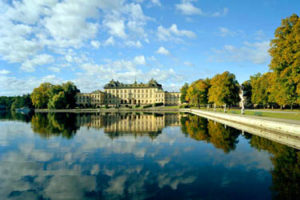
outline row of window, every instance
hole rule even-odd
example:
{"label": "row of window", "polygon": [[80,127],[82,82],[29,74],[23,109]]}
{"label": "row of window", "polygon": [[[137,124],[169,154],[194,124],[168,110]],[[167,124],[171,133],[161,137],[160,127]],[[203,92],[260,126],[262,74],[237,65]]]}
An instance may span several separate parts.
{"label": "row of window", "polygon": [[118,90],[114,89],[112,90],[106,90],[107,93],[129,93],[133,92],[138,93],[150,93],[154,92],[154,89],[128,89],[130,90],[124,89],[125,90],[120,89]]}

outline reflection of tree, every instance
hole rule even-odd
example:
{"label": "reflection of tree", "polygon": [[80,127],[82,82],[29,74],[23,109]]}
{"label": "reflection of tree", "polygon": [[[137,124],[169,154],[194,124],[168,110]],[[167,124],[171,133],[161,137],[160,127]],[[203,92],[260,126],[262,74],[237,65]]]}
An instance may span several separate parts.
{"label": "reflection of tree", "polygon": [[272,171],[272,175],[273,181],[272,189],[274,193],[274,199],[299,199],[300,195],[300,151],[272,141],[256,136],[251,137],[250,145],[260,150],[266,150],[274,156],[271,158],[274,168]]}
{"label": "reflection of tree", "polygon": [[209,139],[209,135],[208,133],[207,124],[208,122],[206,118],[201,118],[195,115],[193,116],[189,115],[191,116],[185,117],[184,116],[181,120],[182,126],[182,132],[187,134],[192,138],[196,140],[207,141],[208,143]]}
{"label": "reflection of tree", "polygon": [[18,112],[8,111],[9,112],[3,111],[5,112],[0,112],[0,120],[14,120],[26,122],[30,122],[31,120],[32,115],[33,113],[31,112],[27,114],[17,113]]}
{"label": "reflection of tree", "polygon": [[34,132],[39,134],[43,137],[50,137],[54,135],[58,136],[59,135],[63,136],[64,137],[69,138],[73,137],[73,136],[79,128],[79,127],[76,123],[76,115],[74,114],[64,114],[52,113],[44,114],[38,113],[33,116],[31,121],[31,125]]}
{"label": "reflection of tree", "polygon": [[181,119],[182,127],[182,132],[187,134],[192,138],[196,140],[206,141],[211,143],[217,148],[223,149],[224,152],[227,153],[231,150],[235,149],[235,148],[237,141],[238,143],[237,138],[239,134],[239,131],[230,127],[225,128],[225,126],[219,123],[216,123],[212,121],[208,121],[207,119],[194,115],[188,115],[188,116]]}
{"label": "reflection of tree", "polygon": [[239,135],[239,131],[236,129],[230,127],[226,127],[222,124],[213,122],[214,121],[209,121],[208,125],[208,129],[210,137],[210,142],[217,148],[223,149],[224,152],[227,153],[230,151],[235,149],[236,145],[238,142],[237,138]]}

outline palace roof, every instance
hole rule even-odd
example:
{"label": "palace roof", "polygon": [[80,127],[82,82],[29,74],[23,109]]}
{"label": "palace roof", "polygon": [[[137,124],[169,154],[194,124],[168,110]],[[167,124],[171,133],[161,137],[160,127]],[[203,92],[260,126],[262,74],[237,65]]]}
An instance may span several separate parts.
{"label": "palace roof", "polygon": [[152,79],[147,83],[138,83],[135,81],[134,83],[130,84],[125,84],[118,81],[111,80],[109,83],[104,86],[104,89],[114,89],[131,88],[155,88],[162,89],[162,85],[157,82],[156,80]]}

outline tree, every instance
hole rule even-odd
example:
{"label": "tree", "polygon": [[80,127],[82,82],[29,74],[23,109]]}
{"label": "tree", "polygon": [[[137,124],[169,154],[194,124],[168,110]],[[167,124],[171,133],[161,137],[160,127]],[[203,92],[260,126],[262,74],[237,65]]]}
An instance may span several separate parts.
{"label": "tree", "polygon": [[51,83],[42,83],[39,87],[34,89],[31,95],[32,102],[35,108],[47,108],[47,106],[50,96],[49,92],[50,90],[53,86]]}
{"label": "tree", "polygon": [[293,15],[287,18],[282,20],[281,26],[276,29],[275,34],[275,38],[271,42],[271,47],[269,52],[272,57],[270,65],[270,69],[276,73],[277,77],[277,88],[280,92],[281,95],[285,95],[285,102],[292,106],[292,105],[296,103],[300,103],[300,19],[295,13]]}
{"label": "tree", "polygon": [[208,100],[207,98],[208,92],[209,87],[210,87],[209,83],[209,79],[205,80],[200,79],[200,80],[193,82],[189,87],[187,91],[186,100],[187,101],[191,104],[196,106],[200,106],[200,104],[207,104]]}
{"label": "tree", "polygon": [[65,96],[65,93],[62,91],[58,92],[60,93],[54,95],[49,101],[47,106],[49,110],[50,109],[61,109],[66,108],[66,104],[67,104]]}
{"label": "tree", "polygon": [[261,105],[265,107],[270,105],[274,104],[275,100],[275,94],[276,96],[274,89],[275,80],[274,73],[270,72],[269,72],[262,75],[259,73],[255,75],[250,77],[251,85],[252,88],[251,93],[252,93],[251,100],[253,104]]}
{"label": "tree", "polygon": [[29,94],[26,95],[14,97],[14,100],[11,106],[11,110],[15,110],[16,108],[20,108],[24,107],[31,108],[33,107],[31,99]]}
{"label": "tree", "polygon": [[61,85],[53,85],[49,83],[45,83],[41,84],[38,88],[35,88],[31,96],[32,101],[35,108],[44,108],[53,109],[74,108],[76,105],[76,96],[78,92],[80,92],[75,85],[71,82],[66,82],[68,83],[64,83]]}
{"label": "tree", "polygon": [[65,108],[75,108],[76,106],[76,94],[80,92],[78,88],[76,87],[74,83],[70,82],[68,82],[63,84],[62,83],[62,87],[64,91],[65,96],[66,106]]}
{"label": "tree", "polygon": [[187,91],[189,87],[188,83],[185,83],[180,90],[181,94],[180,98],[181,102],[182,103],[186,102],[186,99]]}
{"label": "tree", "polygon": [[208,94],[208,100],[210,103],[214,103],[215,106],[224,106],[224,111],[226,111],[226,105],[233,105],[237,104],[240,100],[239,94],[240,88],[238,83],[235,77],[235,75],[227,71],[223,72],[225,73],[215,75],[211,80],[210,82],[211,86],[209,89]]}

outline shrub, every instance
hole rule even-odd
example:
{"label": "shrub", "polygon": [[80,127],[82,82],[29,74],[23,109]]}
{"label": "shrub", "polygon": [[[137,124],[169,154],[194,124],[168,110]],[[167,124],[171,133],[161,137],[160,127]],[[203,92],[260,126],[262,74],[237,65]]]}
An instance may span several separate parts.
{"label": "shrub", "polygon": [[190,105],[181,105],[180,108],[190,108]]}
{"label": "shrub", "polygon": [[163,106],[165,104],[161,103],[154,103],[154,106]]}
{"label": "shrub", "polygon": [[144,105],[143,108],[148,108],[152,107],[152,104],[146,104],[148,105]]}

